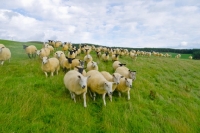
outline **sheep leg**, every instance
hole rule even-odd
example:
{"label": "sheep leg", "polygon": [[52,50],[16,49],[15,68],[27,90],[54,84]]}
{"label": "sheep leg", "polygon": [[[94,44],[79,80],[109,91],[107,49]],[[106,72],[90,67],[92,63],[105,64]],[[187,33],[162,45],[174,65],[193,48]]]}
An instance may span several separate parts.
{"label": "sheep leg", "polygon": [[91,97],[92,98],[93,97],[91,92],[92,91],[88,90]]}
{"label": "sheep leg", "polygon": [[87,107],[86,102],[86,92],[83,93],[84,106],[85,107]]}
{"label": "sheep leg", "polygon": [[28,56],[31,60],[31,57],[29,53],[28,52]]}
{"label": "sheep leg", "polygon": [[53,73],[55,72],[51,72],[51,76],[55,75]]}
{"label": "sheep leg", "polygon": [[105,92],[102,96],[103,102],[106,107],[105,97],[106,93]]}
{"label": "sheep leg", "polygon": [[3,65],[4,61],[3,62],[2,60],[1,65]]}
{"label": "sheep leg", "polygon": [[95,102],[96,93],[94,91],[93,95],[93,99]]}
{"label": "sheep leg", "polygon": [[48,76],[47,72],[44,72],[46,76],[47,78]]}
{"label": "sheep leg", "polygon": [[128,96],[128,100],[130,100],[130,91],[127,91]]}
{"label": "sheep leg", "polygon": [[110,99],[111,103],[112,101],[112,95],[108,95]]}
{"label": "sheep leg", "polygon": [[119,91],[118,93],[119,97],[121,97],[121,93]]}
{"label": "sheep leg", "polygon": [[72,91],[71,93],[70,91],[71,97],[74,101],[76,103],[75,95]]}

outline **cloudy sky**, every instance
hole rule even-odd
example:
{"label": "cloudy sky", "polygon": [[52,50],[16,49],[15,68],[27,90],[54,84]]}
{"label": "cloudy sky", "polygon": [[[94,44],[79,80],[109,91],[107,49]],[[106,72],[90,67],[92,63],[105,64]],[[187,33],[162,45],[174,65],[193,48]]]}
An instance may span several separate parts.
{"label": "cloudy sky", "polygon": [[90,43],[108,46],[135,47],[135,48],[152,47],[177,48],[200,48],[200,0],[101,0],[97,2],[97,0],[0,0],[0,39],[4,39],[20,41],[47,41],[48,39],[55,40],[59,40],[63,42],[82,43]]}

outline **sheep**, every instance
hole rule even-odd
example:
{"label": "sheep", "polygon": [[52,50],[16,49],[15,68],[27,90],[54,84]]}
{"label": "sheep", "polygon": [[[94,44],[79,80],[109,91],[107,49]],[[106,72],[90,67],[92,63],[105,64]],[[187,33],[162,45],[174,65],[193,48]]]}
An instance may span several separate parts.
{"label": "sheep", "polygon": [[68,55],[69,58],[75,58],[76,57],[75,50],[69,50]]}
{"label": "sheep", "polygon": [[47,48],[42,48],[41,50],[37,50],[36,53],[40,58],[41,59],[44,57],[49,57],[50,53],[50,50]]}
{"label": "sheep", "polygon": [[100,59],[101,55],[101,52],[100,51],[96,51],[97,58]]}
{"label": "sheep", "polygon": [[[117,84],[113,84],[112,88],[112,92],[114,92],[117,86],[120,82],[120,79],[124,77],[122,75],[118,73],[113,73],[112,76],[109,72],[105,71],[101,71],[101,73],[105,78],[106,80],[112,82],[116,83]],[[109,95],[109,97],[111,100],[112,102],[112,95]]]}
{"label": "sheep", "polygon": [[112,61],[118,61],[119,59],[119,54],[113,54],[112,57]]}
{"label": "sheep", "polygon": [[113,69],[115,70],[119,67],[125,66],[127,64],[124,64],[118,61],[114,61],[112,65]]}
{"label": "sheep", "polygon": [[23,44],[23,49],[25,49],[26,53],[27,53],[29,58],[31,59],[31,54],[33,59],[33,56],[35,59],[36,56],[37,48],[33,45],[28,46],[24,45]]}
{"label": "sheep", "polygon": [[44,48],[48,48],[50,51],[50,53],[53,53],[54,51],[54,49],[51,45],[47,44],[44,43]]}
{"label": "sheep", "polygon": [[48,77],[48,76],[47,72],[51,72],[51,77],[52,75],[53,77],[55,70],[57,75],[58,75],[58,71],[60,70],[59,60],[58,59],[54,57],[50,58],[46,57],[43,57],[42,60],[42,66],[41,67],[43,72],[45,73],[46,77]]}
{"label": "sheep", "polygon": [[189,59],[192,59],[194,57],[190,56],[189,55]]}
{"label": "sheep", "polygon": [[69,70],[74,69],[75,66],[79,66],[80,64],[80,60],[78,59],[72,58],[74,59],[66,57],[65,59],[61,61],[61,64],[62,68],[67,69],[71,69]]}
{"label": "sheep", "polygon": [[88,54],[84,56],[84,61],[87,63],[91,61],[93,61],[93,59],[91,55],[89,54]]}
{"label": "sheep", "polygon": [[62,42],[60,41],[56,41],[54,47],[55,49],[56,47],[56,49],[62,45]]}
{"label": "sheep", "polygon": [[136,78],[136,71],[132,71],[128,69],[128,68],[124,66],[125,67],[118,67],[115,71],[115,73],[118,73],[127,78],[129,78],[133,80],[133,82]]}
{"label": "sheep", "polygon": [[59,60],[60,64],[61,64],[61,63],[65,58],[66,60],[65,55],[63,51],[57,51],[54,53],[54,57],[55,57]]}
{"label": "sheep", "polygon": [[109,53],[107,52],[103,54],[102,55],[102,60],[104,61],[108,61],[109,59]]}
{"label": "sheep", "polygon": [[87,71],[94,70],[98,70],[98,66],[97,62],[91,61],[89,63],[88,61],[87,67]]}
{"label": "sheep", "polygon": [[138,59],[137,58],[137,54],[132,52],[130,52],[130,57],[134,60]]}
{"label": "sheep", "polygon": [[68,48],[68,43],[66,42],[65,41],[62,45],[62,50],[63,52],[68,51],[69,47]]}
{"label": "sheep", "polygon": [[87,107],[86,100],[87,86],[87,82],[90,77],[90,76],[85,77],[85,76],[82,75],[78,72],[74,70],[70,70],[70,71],[66,73],[63,80],[64,80],[64,84],[65,86],[69,91],[71,95],[71,97],[74,101],[76,104],[75,94],[78,95],[83,94],[84,106],[85,107]]}
{"label": "sheep", "polygon": [[0,44],[0,48],[5,47],[3,44]]}
{"label": "sheep", "polygon": [[124,77],[120,79],[120,83],[117,85],[116,92],[117,90],[120,98],[121,96],[121,92],[127,92],[128,98],[126,99],[130,100],[130,90],[132,87],[132,79],[126,78]]}
{"label": "sheep", "polygon": [[[95,70],[91,70],[87,72],[86,75],[87,76],[91,76],[88,80],[88,88],[90,89],[89,93],[90,91],[93,93],[93,99],[95,100],[96,93],[101,94],[102,94],[102,97],[104,105],[106,106],[105,97],[106,93],[109,93],[107,94],[112,95],[112,85],[116,83],[112,82],[110,82],[105,79],[104,77],[99,71]],[[90,92],[91,95],[92,97],[92,95]]]}
{"label": "sheep", "polygon": [[176,58],[180,58],[181,56],[181,54],[177,54],[175,57]]}
{"label": "sheep", "polygon": [[84,67],[82,66],[75,66],[74,69],[75,70],[82,74],[84,76],[86,76],[86,72]]}
{"label": "sheep", "polygon": [[10,63],[11,53],[10,49],[3,46],[4,47],[0,47],[0,57],[1,65],[3,65],[4,61],[9,60]]}

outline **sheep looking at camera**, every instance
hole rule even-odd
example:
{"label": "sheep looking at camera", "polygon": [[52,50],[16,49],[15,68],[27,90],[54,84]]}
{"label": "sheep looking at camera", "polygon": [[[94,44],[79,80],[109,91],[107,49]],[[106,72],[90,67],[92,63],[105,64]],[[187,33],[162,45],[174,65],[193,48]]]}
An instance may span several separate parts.
{"label": "sheep looking at camera", "polygon": [[86,77],[81,74],[78,72],[74,70],[71,70],[65,74],[64,79],[64,84],[65,86],[69,91],[71,95],[71,97],[74,101],[76,104],[75,94],[78,95],[83,94],[84,106],[85,107],[87,107],[86,100],[87,86],[87,82],[90,76]]}
{"label": "sheep looking at camera", "polygon": [[[88,71],[86,75],[88,76],[92,76],[88,79],[88,87],[93,94],[94,101],[95,99],[96,93],[101,94],[102,94],[103,101],[104,105],[106,105],[105,98],[106,93],[108,93],[108,95],[112,95],[112,87],[114,83],[115,85],[115,83],[107,81],[104,77],[99,71],[95,70],[92,70]],[[91,95],[92,97],[92,94]]]}
{"label": "sheep looking at camera", "polygon": [[54,58],[43,57],[42,60],[42,66],[41,67],[43,72],[45,73],[46,77],[48,77],[48,74],[46,73],[51,72],[51,76],[55,75],[54,74],[55,71],[58,76],[58,72],[60,69],[59,60],[57,58],[53,57]]}

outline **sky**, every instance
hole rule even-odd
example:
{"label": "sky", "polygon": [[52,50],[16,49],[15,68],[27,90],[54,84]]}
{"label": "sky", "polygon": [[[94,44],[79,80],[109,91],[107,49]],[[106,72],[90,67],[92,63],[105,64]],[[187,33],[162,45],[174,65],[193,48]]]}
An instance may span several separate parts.
{"label": "sky", "polygon": [[0,39],[19,41],[25,42],[28,41],[39,41],[46,42],[49,40],[77,43],[88,43],[107,46],[138,48],[178,48],[182,49],[187,48],[187,49],[200,48],[200,0],[99,0],[101,1],[93,0],[0,0]]}

